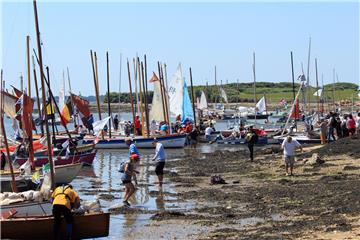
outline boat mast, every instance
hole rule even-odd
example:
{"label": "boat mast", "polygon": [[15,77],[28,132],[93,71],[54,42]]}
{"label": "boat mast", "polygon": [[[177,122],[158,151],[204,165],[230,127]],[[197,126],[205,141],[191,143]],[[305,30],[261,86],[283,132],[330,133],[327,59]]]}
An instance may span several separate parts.
{"label": "boat mast", "polygon": [[111,113],[110,96],[110,88],[109,77],[110,79],[109,74],[109,59],[108,52],[106,52],[107,71],[107,92],[108,108],[108,116],[110,117],[108,122],[109,126],[108,125],[109,134],[109,138],[111,138]]}
{"label": "boat mast", "polygon": [[[33,128],[33,123],[32,112],[30,115],[25,117],[30,117],[29,125],[30,131],[29,130],[30,134],[31,135],[27,136],[29,141],[29,159],[31,166],[32,169],[35,169],[34,157],[33,142],[32,130]],[[30,66],[30,36],[28,36],[26,37],[27,55],[27,68],[28,86],[28,96],[30,100],[31,98],[31,76],[30,71],[31,73]]]}
{"label": "boat mast", "polygon": [[143,91],[145,107],[145,117],[146,123],[147,137],[149,137],[150,136],[149,121],[148,101],[147,96],[148,96],[147,89],[147,85],[146,83],[147,81],[145,77],[144,70],[144,64],[145,63],[141,62],[141,66],[142,80]]}
{"label": "boat mast", "polygon": [[255,52],[253,52],[253,76],[254,82],[253,86],[254,94],[254,102],[255,106],[254,110],[255,108],[254,114],[255,112],[254,118],[255,116],[255,124],[256,126],[256,121],[257,113],[256,106],[257,102],[256,95],[256,75],[255,60]]}
{"label": "boat mast", "polygon": [[144,136],[145,129],[144,128],[144,116],[143,101],[142,96],[143,96],[142,79],[140,63],[139,57],[137,57],[136,61],[138,73],[139,87],[139,91],[140,109],[141,119],[142,129],[141,127],[142,132],[142,136]]}
{"label": "boat mast", "polygon": [[320,101],[319,94],[318,90],[319,92],[318,77],[318,73],[317,62],[317,58],[315,58],[315,65],[316,77],[316,81],[317,97],[317,104],[318,112],[320,112]]}
{"label": "boat mast", "polygon": [[[73,98],[71,97],[72,91],[70,77],[69,73],[69,69],[67,66],[67,72],[68,82],[70,95],[70,99],[73,110],[74,110],[74,107]],[[76,121],[77,118],[76,117],[77,113],[75,111],[74,114],[74,126],[75,128],[77,124]]]}
{"label": "boat mast", "polygon": [[335,68],[333,68],[333,84],[332,88],[333,87],[332,91],[333,105],[334,112],[336,112],[335,99]]}
{"label": "boat mast", "polygon": [[132,112],[133,120],[133,125],[135,122],[135,113],[134,108],[133,95],[132,90],[131,79],[130,68],[129,61],[127,58],[127,63],[128,75],[129,85],[129,89],[130,93],[129,94]]}
{"label": "boat mast", "polygon": [[[292,81],[293,97],[293,104],[295,104],[295,100],[296,96],[295,95],[295,80],[294,73],[293,58],[293,53],[291,50],[291,61],[292,77]],[[294,120],[295,122],[295,128],[297,131],[297,121],[296,116]]]}
{"label": "boat mast", "polygon": [[[38,86],[36,70],[35,65],[34,57],[32,54],[33,71],[35,87],[36,96],[37,100],[37,104],[38,110],[39,119],[42,120],[42,116],[40,104],[39,92],[39,88]],[[44,130],[42,121],[40,121],[41,136],[44,136]]]}
{"label": "boat mast", "polygon": [[118,105],[119,103],[118,110],[118,115],[120,120],[121,103],[121,88],[122,72],[122,55],[120,52],[120,64],[119,68],[120,66],[119,71],[119,87],[118,96],[119,94],[118,101]]}
{"label": "boat mast", "polygon": [[[38,21],[37,9],[36,0],[33,0],[35,23],[37,38],[37,45],[39,58],[41,78],[42,94],[42,102],[44,107],[46,108],[46,103],[45,84],[43,70],[42,54],[40,37],[40,33]],[[45,118],[45,126],[47,143],[48,147],[47,147],[50,170],[51,187],[53,190],[55,186],[54,177],[54,172],[52,156],[52,147],[49,129],[48,122],[48,117],[46,109],[44,112]]]}
{"label": "boat mast", "polygon": [[4,124],[4,110],[3,112],[4,106],[4,97],[3,90],[4,92],[5,81],[3,81],[3,71],[1,68],[1,77],[0,90],[1,94],[0,101],[1,99],[0,110],[0,119],[2,135],[3,135],[6,152],[6,159],[9,164],[9,166],[11,174],[11,184],[12,190],[13,192],[17,192],[16,182],[15,179],[13,167],[8,144],[5,127]]}
{"label": "boat mast", "polygon": [[307,89],[306,87],[307,95],[307,99],[308,113],[310,113],[311,101],[310,103],[311,92],[309,91],[310,89],[310,81],[309,77],[310,67],[310,61],[311,45],[311,37],[309,37],[308,55],[307,72]]}
{"label": "boat mast", "polygon": [[196,121],[195,106],[195,100],[193,87],[192,72],[191,66],[189,69],[190,75],[191,92],[192,98],[192,104],[194,119],[194,124],[196,128]]}
{"label": "boat mast", "polygon": [[167,122],[167,121],[166,104],[163,89],[161,78],[161,72],[160,63],[158,60],[157,64],[158,62],[158,67],[159,79],[160,89],[162,101],[163,109],[163,113],[164,121]]}

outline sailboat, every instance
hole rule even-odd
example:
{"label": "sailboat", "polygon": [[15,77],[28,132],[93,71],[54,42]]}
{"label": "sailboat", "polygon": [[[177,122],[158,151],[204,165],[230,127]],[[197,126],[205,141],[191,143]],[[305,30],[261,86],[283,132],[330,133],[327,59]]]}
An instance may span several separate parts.
{"label": "sailboat", "polygon": [[[185,146],[186,134],[171,134],[167,135],[157,135],[152,137],[138,136],[134,136],[132,140],[138,148],[155,148],[152,144],[154,137],[160,142],[162,143],[165,148],[182,148]],[[154,84],[154,89],[152,105],[149,115],[151,120],[154,120],[160,122],[165,120],[163,109],[164,109],[163,104],[161,92],[161,84],[157,76],[153,72],[153,76],[150,81],[150,82]],[[128,148],[125,142],[126,138],[124,137],[116,137],[113,138],[96,139],[96,148],[101,149],[114,149],[112,148],[121,149]],[[183,103],[183,98],[173,101],[173,105],[171,105],[171,98],[168,99],[170,100],[170,112],[171,110],[175,113],[182,112],[180,113],[187,112],[182,116],[189,117],[187,108],[183,108],[183,104],[178,104],[178,102]],[[94,137],[86,136],[83,141],[84,144],[88,144],[94,142]],[[177,94],[177,91],[181,91],[182,94],[188,90],[185,91],[184,86],[180,89],[176,86],[177,87],[170,88],[172,92]],[[176,72],[175,77],[181,76],[181,72]],[[188,100],[190,103],[190,99],[188,96]],[[169,91],[169,97],[170,97],[170,89]]]}
{"label": "sailboat", "polygon": [[[225,101],[226,105],[223,105],[220,114],[221,118],[225,120],[234,118],[233,117],[235,113],[236,115],[236,110],[232,109],[231,110],[228,106],[228,99],[227,95],[225,91],[221,86],[219,89],[220,93],[220,97]],[[226,107],[227,105],[227,109]]]}
{"label": "sailboat", "polygon": [[267,114],[266,103],[265,97],[264,96],[257,102],[256,107],[253,114],[248,114],[247,117],[249,119],[267,119],[269,116],[269,114]]}

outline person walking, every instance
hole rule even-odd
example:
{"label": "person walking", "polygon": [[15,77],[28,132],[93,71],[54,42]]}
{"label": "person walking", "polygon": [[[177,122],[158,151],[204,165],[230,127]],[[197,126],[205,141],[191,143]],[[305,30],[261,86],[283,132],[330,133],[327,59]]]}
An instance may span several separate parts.
{"label": "person walking", "polygon": [[[302,153],[303,150],[301,145],[297,140],[293,140],[291,136],[289,136],[283,140],[281,147],[281,149],[283,149],[284,158],[285,166],[286,176],[293,176],[293,171],[295,160],[295,152],[296,148],[300,148]],[[290,175],[289,172],[289,168],[290,170]]]}
{"label": "person walking", "polygon": [[129,157],[133,154],[137,154],[140,158],[140,153],[137,148],[135,144],[136,143],[133,143],[131,138],[126,138],[125,141],[126,145],[129,146]]}
{"label": "person walking", "polygon": [[156,161],[156,163],[155,172],[158,178],[158,182],[160,187],[162,186],[163,182],[163,171],[165,164],[165,159],[166,157],[164,147],[162,143],[160,142],[155,138],[154,138],[153,142],[153,146],[155,146],[155,154],[152,160],[152,161]]}
{"label": "person walking", "polygon": [[320,134],[321,144],[326,144],[327,128],[327,122],[323,119],[321,119],[320,122],[319,126],[320,128]]}
{"label": "person walking", "polygon": [[253,128],[253,126],[250,126],[249,129],[249,131],[245,138],[245,139],[247,143],[250,154],[250,160],[253,161],[254,159],[253,153],[254,149],[254,145],[258,142],[258,136]]}
{"label": "person walking", "polygon": [[136,165],[139,160],[139,156],[136,154],[132,154],[129,159],[129,161],[120,165],[120,166],[119,172],[123,174],[121,174],[122,185],[123,184],[125,188],[125,192],[123,204],[126,206],[130,206],[130,204],[128,201],[135,191],[135,187],[132,182],[132,180],[134,180],[136,185],[137,185],[136,174]]}
{"label": "person walking", "polygon": [[213,131],[213,127],[211,123],[205,130],[205,138],[209,143],[211,140],[211,135]]}
{"label": "person walking", "polygon": [[6,160],[5,155],[3,151],[1,151],[1,170],[4,170],[6,165]]}
{"label": "person walking", "polygon": [[356,130],[356,123],[351,113],[348,117],[348,119],[346,123],[347,128],[350,136],[352,137],[355,134]]}
{"label": "person walking", "polygon": [[330,144],[331,141],[335,141],[334,131],[336,127],[336,120],[335,113],[330,112],[330,116],[328,124],[328,134],[327,139]]}
{"label": "person walking", "polygon": [[136,135],[141,136],[142,134],[141,126],[140,117],[138,116],[136,116],[134,124],[135,132]]}
{"label": "person walking", "polygon": [[113,121],[114,125],[114,130],[117,131],[118,131],[119,127],[119,122],[118,115],[116,114]]}
{"label": "person walking", "polygon": [[54,223],[53,227],[54,235],[54,239],[64,239],[63,237],[59,236],[60,234],[62,217],[63,215],[66,222],[66,239],[72,239],[73,229],[73,217],[71,211],[71,209],[80,207],[80,199],[78,195],[71,185],[64,185],[56,187],[51,196],[53,206],[52,211],[54,218]]}

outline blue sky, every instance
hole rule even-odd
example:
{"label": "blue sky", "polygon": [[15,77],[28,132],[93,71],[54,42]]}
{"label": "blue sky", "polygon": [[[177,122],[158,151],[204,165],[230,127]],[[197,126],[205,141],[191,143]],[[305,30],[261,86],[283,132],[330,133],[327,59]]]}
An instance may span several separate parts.
{"label": "blue sky", "polygon": [[[308,44],[310,35],[312,40],[310,75],[311,84],[315,84],[314,58],[318,57],[319,79],[323,73],[325,83],[332,82],[332,69],[335,68],[340,81],[359,83],[359,2],[264,2],[194,3],[190,2],[170,3],[166,2],[150,3],[134,3],[112,2],[105,3],[89,2],[64,2],[52,3],[43,1],[38,3],[38,10],[42,40],[44,44],[44,63],[50,67],[52,83],[56,94],[62,77],[62,70],[69,66],[73,91],[85,95],[94,95],[94,91],[89,49],[97,51],[100,80],[100,94],[106,93],[106,50],[110,55],[110,76],[111,91],[118,91],[119,85],[120,52],[123,56],[122,75],[122,91],[128,91],[128,82],[125,62],[127,58],[131,59],[138,53],[140,57],[147,53],[148,63],[148,78],[152,71],[157,71],[157,60],[166,63],[169,81],[179,62],[182,62],[183,74],[188,82],[189,67],[192,67],[194,84],[214,83],[214,66],[217,66],[218,80],[234,82],[238,79],[242,82],[252,82],[252,53],[256,51],[256,69],[257,81],[266,81],[270,82],[291,81],[290,50],[294,52],[295,75],[300,74],[302,61],[306,73]],[[26,78],[26,35],[31,35],[31,46],[36,48],[36,42],[32,2],[1,2],[1,26],[2,66],[7,86],[14,84],[18,86],[20,73]]]}

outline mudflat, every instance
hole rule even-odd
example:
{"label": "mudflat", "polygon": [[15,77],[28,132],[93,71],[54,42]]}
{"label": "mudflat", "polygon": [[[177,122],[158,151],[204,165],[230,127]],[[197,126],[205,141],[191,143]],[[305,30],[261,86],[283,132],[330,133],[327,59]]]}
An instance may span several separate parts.
{"label": "mudflat", "polygon": [[[294,176],[285,176],[285,170],[283,164],[282,153],[278,146],[256,148],[255,158],[254,162],[250,162],[246,148],[229,151],[218,150],[208,154],[203,154],[190,149],[186,150],[186,156],[166,163],[166,179],[176,185],[176,194],[171,193],[171,197],[176,197],[177,201],[190,202],[189,207],[174,211],[163,211],[153,212],[149,223],[134,232],[133,238],[168,239],[360,239],[360,139],[345,138],[323,146],[306,146],[303,153],[297,153]],[[227,184],[210,185],[210,178],[214,175],[221,175]],[[165,200],[168,193],[164,192]]]}

